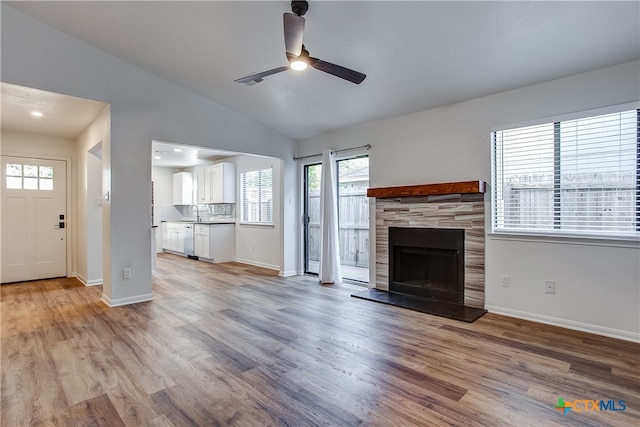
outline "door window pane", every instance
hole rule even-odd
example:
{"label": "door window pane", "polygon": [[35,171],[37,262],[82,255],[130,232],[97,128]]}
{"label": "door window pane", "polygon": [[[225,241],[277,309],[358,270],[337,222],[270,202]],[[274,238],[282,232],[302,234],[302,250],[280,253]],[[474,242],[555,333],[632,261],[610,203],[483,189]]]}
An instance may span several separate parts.
{"label": "door window pane", "polygon": [[38,167],[34,165],[24,165],[23,174],[23,176],[28,177],[37,177],[38,175]]}
{"label": "door window pane", "polygon": [[341,267],[343,278],[368,283],[369,276],[369,206],[366,192],[369,185],[369,157],[361,157],[338,161],[338,202],[339,236]]}
{"label": "door window pane", "polygon": [[7,164],[6,167],[6,175],[9,176],[22,176],[22,165],[20,164]]}
{"label": "door window pane", "polygon": [[322,165],[319,164],[305,166],[305,186],[306,194],[305,207],[307,220],[305,232],[306,272],[318,274],[319,270],[320,238],[320,189]]}
{"label": "door window pane", "polygon": [[39,176],[42,178],[53,178],[53,167],[49,166],[40,166],[39,169]]}
{"label": "door window pane", "polygon": [[38,188],[38,178],[25,177],[24,180],[24,189],[31,190],[37,190]]}
{"label": "door window pane", "polygon": [[53,190],[53,179],[41,178],[40,178],[39,182],[39,186],[40,190]]}
{"label": "door window pane", "polygon": [[22,177],[15,177],[9,176],[7,177],[6,178],[6,185],[7,189],[22,189]]}

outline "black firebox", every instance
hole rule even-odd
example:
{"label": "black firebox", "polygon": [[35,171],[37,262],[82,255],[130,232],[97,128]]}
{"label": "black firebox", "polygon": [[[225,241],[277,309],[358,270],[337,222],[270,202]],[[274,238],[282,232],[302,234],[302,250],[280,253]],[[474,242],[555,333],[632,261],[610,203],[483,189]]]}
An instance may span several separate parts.
{"label": "black firebox", "polygon": [[409,295],[462,305],[464,304],[464,229],[394,227],[389,227],[389,291]]}

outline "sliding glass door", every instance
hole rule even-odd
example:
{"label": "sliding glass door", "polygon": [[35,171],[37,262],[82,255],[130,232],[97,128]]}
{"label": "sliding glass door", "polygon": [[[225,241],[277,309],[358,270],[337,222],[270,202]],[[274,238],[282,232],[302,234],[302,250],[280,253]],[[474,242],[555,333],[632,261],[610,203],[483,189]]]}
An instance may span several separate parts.
{"label": "sliding glass door", "polygon": [[305,273],[315,274],[319,274],[320,232],[320,188],[322,164],[312,164],[304,166],[304,216],[305,220],[304,235],[305,259]]}
{"label": "sliding glass door", "polygon": [[[338,206],[339,228],[340,254],[343,278],[365,284],[369,282],[369,209],[366,191],[369,183],[368,156],[337,160],[338,176]],[[305,253],[305,273],[318,274],[319,270],[320,236],[320,180],[322,168],[322,164],[312,164],[304,166],[304,192],[305,224],[304,231]]]}

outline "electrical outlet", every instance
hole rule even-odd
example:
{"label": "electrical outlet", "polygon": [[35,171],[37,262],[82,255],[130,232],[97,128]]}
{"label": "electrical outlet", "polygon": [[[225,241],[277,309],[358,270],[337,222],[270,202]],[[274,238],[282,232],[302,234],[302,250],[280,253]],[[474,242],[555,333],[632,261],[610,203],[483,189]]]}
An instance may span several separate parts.
{"label": "electrical outlet", "polygon": [[126,279],[131,279],[132,272],[131,268],[126,268],[124,269],[123,270],[123,278]]}
{"label": "electrical outlet", "polygon": [[555,294],[555,290],[556,282],[554,281],[549,280],[545,280],[545,293],[554,294]]}
{"label": "electrical outlet", "polygon": [[510,285],[510,277],[507,275],[502,275],[502,286],[505,287],[509,287]]}

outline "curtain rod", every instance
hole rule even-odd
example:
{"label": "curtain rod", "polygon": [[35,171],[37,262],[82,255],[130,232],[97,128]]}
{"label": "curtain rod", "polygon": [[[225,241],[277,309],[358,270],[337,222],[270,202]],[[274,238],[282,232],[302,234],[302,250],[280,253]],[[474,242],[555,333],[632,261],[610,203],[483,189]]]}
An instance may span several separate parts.
{"label": "curtain rod", "polygon": [[[365,145],[359,146],[345,149],[335,150],[331,150],[332,154],[341,152],[354,150],[364,148],[366,148],[368,151],[371,147],[370,143]],[[321,153],[317,154],[298,157],[293,157],[294,160],[299,160],[307,158],[320,156],[323,154]]]}

